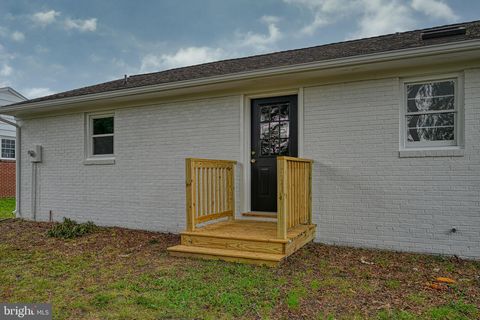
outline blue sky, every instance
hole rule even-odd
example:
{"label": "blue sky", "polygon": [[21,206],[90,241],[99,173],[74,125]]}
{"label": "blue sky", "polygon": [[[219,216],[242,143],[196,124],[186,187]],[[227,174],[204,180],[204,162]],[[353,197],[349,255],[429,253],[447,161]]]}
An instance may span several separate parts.
{"label": "blue sky", "polygon": [[303,47],[463,21],[480,20],[480,1],[411,0],[208,0],[122,1],[118,0],[42,1],[1,0],[0,5],[0,86],[10,86],[31,98],[120,78],[125,74],[135,74],[156,71],[217,60]]}

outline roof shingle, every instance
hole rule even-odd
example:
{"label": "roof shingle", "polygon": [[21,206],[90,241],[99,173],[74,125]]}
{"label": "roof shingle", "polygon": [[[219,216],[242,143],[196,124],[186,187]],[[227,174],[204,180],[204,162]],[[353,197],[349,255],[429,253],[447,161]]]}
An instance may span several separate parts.
{"label": "roof shingle", "polygon": [[287,66],[369,54],[386,52],[404,49],[415,48],[439,44],[470,40],[480,38],[480,20],[449,26],[464,26],[466,30],[465,34],[425,40],[421,37],[422,32],[446,26],[411,31],[355,40],[340,42],[312,47],[226,60],[185,67],[152,73],[132,75],[125,84],[124,78],[112,81],[42,97],[19,103],[20,104],[58,99],[145,86],[163,84],[175,82],[258,70],[270,68]]}

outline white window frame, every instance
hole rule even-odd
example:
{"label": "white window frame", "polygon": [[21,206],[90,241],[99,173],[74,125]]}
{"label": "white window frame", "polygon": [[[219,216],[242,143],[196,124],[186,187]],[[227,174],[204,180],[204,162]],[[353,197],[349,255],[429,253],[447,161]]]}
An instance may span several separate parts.
{"label": "white window frame", "polygon": [[[113,160],[115,157],[115,133],[116,129],[115,122],[115,112],[104,112],[102,113],[91,113],[86,115],[86,142],[85,146],[86,160],[86,164],[97,164],[95,160]],[[93,152],[93,138],[98,137],[106,137],[109,136],[113,136],[113,154],[101,154],[95,155]],[[114,126],[114,130],[112,134],[107,134],[93,135],[93,120],[98,119],[104,118],[108,118],[113,117]],[[94,160],[94,161],[89,162],[89,160]]]}
{"label": "white window frame", "polygon": [[[433,150],[456,149],[463,148],[464,142],[464,95],[463,78],[461,74],[456,73],[454,74],[447,74],[432,76],[428,76],[403,79],[400,83],[401,96],[400,111],[400,150]],[[448,112],[455,113],[454,126],[454,141],[440,141],[418,142],[409,142],[406,117],[408,115],[407,108],[407,100],[408,96],[407,91],[407,85],[421,84],[423,83],[444,81],[447,80],[453,80],[455,85],[454,88],[454,109]],[[435,114],[439,112],[431,112]]]}
{"label": "white window frame", "polygon": [[[16,138],[14,137],[5,136],[1,136],[0,139],[0,160],[16,160],[17,150],[16,142]],[[3,140],[13,140],[14,142],[14,148],[15,156],[14,158],[10,158],[4,157],[2,155],[2,144]]]}

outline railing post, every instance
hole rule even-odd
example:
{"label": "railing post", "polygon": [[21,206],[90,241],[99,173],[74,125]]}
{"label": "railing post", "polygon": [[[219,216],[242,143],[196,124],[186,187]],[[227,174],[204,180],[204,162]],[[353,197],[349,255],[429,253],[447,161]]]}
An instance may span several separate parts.
{"label": "railing post", "polygon": [[230,185],[229,190],[229,195],[231,206],[232,215],[231,215],[230,219],[234,220],[235,218],[235,165],[233,164],[231,164],[230,169],[229,181]]}
{"label": "railing post", "polygon": [[287,160],[281,157],[277,157],[277,212],[277,238],[285,240],[287,237],[287,216],[288,212],[287,201],[288,194],[287,189],[288,182],[287,171]]}
{"label": "railing post", "polygon": [[193,159],[187,157],[185,165],[186,191],[186,231],[195,231],[195,199],[194,200],[195,194],[194,186],[193,167]]}
{"label": "railing post", "polygon": [[312,224],[312,177],[313,165],[313,161],[311,161],[310,163],[309,161],[308,184],[308,220],[308,224]]}

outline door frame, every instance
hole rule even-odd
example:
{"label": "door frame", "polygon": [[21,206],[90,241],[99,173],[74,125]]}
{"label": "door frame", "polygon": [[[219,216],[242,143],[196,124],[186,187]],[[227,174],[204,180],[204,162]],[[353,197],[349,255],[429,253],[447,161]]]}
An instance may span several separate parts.
{"label": "door frame", "polygon": [[297,88],[288,90],[264,92],[240,95],[240,114],[241,130],[240,134],[241,138],[241,150],[242,166],[241,164],[242,177],[240,180],[240,213],[245,212],[251,212],[251,151],[251,99],[277,97],[289,95],[297,95],[298,131],[298,157],[303,157],[304,149],[304,91],[303,87]]}

